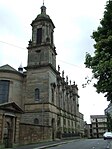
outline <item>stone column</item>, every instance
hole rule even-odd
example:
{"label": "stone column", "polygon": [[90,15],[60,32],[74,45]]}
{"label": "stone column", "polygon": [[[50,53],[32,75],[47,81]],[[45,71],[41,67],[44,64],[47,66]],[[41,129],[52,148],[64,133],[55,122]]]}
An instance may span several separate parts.
{"label": "stone column", "polygon": [[2,118],[2,129],[1,127],[2,131],[2,135],[1,142],[2,144],[4,140],[4,134],[5,122],[5,115],[3,113]]}
{"label": "stone column", "polygon": [[0,143],[3,143],[3,115],[1,113],[0,118]]}
{"label": "stone column", "polygon": [[12,137],[12,141],[14,144],[15,140],[15,117],[13,117],[12,122],[13,126],[12,127],[13,132]]}
{"label": "stone column", "polygon": [[16,124],[15,131],[15,143],[19,143],[19,125],[20,121],[18,117],[16,117],[15,120],[15,126]]}

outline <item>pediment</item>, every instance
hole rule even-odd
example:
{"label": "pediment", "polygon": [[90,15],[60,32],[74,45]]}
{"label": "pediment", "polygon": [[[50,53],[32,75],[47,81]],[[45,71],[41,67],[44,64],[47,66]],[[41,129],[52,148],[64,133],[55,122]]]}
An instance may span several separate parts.
{"label": "pediment", "polygon": [[2,71],[6,71],[4,70],[8,71],[11,71],[16,72],[18,71],[9,65],[7,64],[0,67],[1,72]]}
{"label": "pediment", "polygon": [[7,111],[9,111],[19,113],[24,113],[24,111],[14,102],[7,102],[9,103],[4,103],[0,104],[0,109]]}

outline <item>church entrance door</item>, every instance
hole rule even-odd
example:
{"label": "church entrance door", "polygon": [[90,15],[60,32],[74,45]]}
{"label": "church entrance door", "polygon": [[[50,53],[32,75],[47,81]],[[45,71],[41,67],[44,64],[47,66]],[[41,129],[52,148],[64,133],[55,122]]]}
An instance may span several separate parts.
{"label": "church entrance door", "polygon": [[11,117],[9,120],[9,118],[5,120],[4,133],[4,144],[5,148],[9,148],[12,147],[13,142],[12,144],[13,131],[13,129],[12,125],[13,127]]}

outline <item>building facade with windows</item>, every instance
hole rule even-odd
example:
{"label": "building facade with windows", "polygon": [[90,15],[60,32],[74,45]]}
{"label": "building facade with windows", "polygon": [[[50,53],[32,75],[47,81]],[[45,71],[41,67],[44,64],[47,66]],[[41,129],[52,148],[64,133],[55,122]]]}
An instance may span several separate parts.
{"label": "building facade with windows", "polygon": [[107,131],[108,131],[107,126],[107,116],[105,115],[91,115],[90,117],[91,121],[92,133],[92,137],[95,138],[102,138],[104,133]]}
{"label": "building facade with windows", "polygon": [[54,44],[53,35],[55,26],[50,18],[46,13],[46,7],[43,5],[41,8],[41,14],[37,15],[36,19],[32,21],[32,38],[29,42],[27,49],[28,49],[28,61],[24,72],[22,67],[18,67],[18,71],[13,68],[7,64],[0,67],[0,142],[4,144],[5,142],[5,146],[11,147],[14,144],[22,144],[33,143],[44,140],[50,140],[67,136],[74,136],[78,135],[83,134],[83,115],[79,111],[79,101],[78,88],[75,83],[68,82],[68,77],[64,75],[64,71],[60,72],[60,68],[58,65],[58,71],[56,68],[56,49]]}
{"label": "building facade with windows", "polygon": [[105,115],[110,114],[111,118],[112,116],[112,103],[109,103],[108,107],[104,110],[105,114]]}

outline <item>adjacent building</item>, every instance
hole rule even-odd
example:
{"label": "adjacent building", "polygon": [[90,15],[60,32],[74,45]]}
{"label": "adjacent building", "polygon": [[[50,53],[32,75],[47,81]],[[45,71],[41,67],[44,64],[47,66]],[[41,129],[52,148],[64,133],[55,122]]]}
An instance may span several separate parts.
{"label": "adjacent building", "polygon": [[93,138],[102,138],[104,133],[107,131],[107,116],[105,115],[91,115],[90,117],[91,121],[92,135]]}
{"label": "adjacent building", "polygon": [[84,137],[87,138],[92,138],[92,125],[91,124],[87,124],[86,120],[84,123]]}
{"label": "adjacent building", "polygon": [[72,85],[71,81],[68,81],[68,77],[64,75],[64,71],[60,72],[60,68],[58,65],[58,71],[56,68],[56,54],[57,56],[56,48],[54,44],[54,30],[55,26],[49,15],[46,14],[46,7],[43,5],[41,8],[41,13],[33,20],[31,24],[32,28],[32,38],[29,42],[28,47],[28,57],[27,66],[23,69],[21,65],[17,70],[13,68],[7,64],[0,67],[0,143],[7,147],[11,147],[15,144],[22,144],[33,143],[44,140],[50,140],[67,136],[74,136],[79,135],[79,136],[84,134],[83,123],[83,114],[79,112],[79,102],[78,87],[74,82]]}
{"label": "adjacent building", "polygon": [[112,103],[109,103],[108,107],[104,110],[105,112],[106,115],[107,113],[111,115],[112,118]]}

